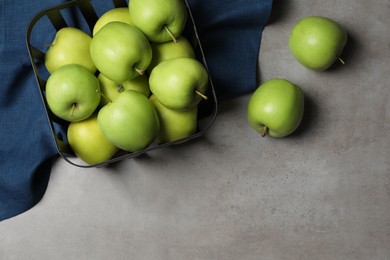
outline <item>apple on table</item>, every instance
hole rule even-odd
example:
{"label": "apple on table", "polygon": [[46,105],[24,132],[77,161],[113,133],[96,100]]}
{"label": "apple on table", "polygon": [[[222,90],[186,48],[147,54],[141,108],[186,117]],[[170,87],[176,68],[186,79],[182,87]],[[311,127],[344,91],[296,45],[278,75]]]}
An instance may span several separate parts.
{"label": "apple on table", "polygon": [[294,132],[299,125],[302,119],[304,110],[304,95],[302,90],[300,87],[285,79],[279,78],[274,78],[266,81],[257,88],[251,96],[247,108],[247,117],[248,121],[253,128],[263,136],[268,135],[272,137],[279,138],[287,136]]}
{"label": "apple on table", "polygon": [[308,68],[315,70],[322,71],[328,69],[338,58],[343,64],[344,62],[340,57],[340,56],[347,42],[347,34],[343,27],[333,20],[325,17],[315,16],[309,16],[301,19],[295,24],[291,31],[289,39],[289,47],[293,55],[301,64]]}

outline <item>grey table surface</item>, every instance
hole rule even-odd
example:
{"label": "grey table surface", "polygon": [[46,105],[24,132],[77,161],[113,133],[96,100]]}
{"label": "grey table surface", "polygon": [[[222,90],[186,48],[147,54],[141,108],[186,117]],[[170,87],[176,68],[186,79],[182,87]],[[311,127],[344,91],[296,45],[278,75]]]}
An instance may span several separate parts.
{"label": "grey table surface", "polygon": [[[206,136],[191,143],[153,152],[147,156],[126,160],[109,168],[83,169],[72,166],[61,159],[55,161],[48,189],[42,201],[32,209],[18,216],[0,223],[0,259],[271,259],[367,259],[390,260],[390,252],[390,4],[389,0],[368,1],[358,0],[330,1],[308,0],[294,1],[277,1],[270,22],[264,31],[259,57],[258,82],[275,77],[286,78],[301,86],[306,96],[306,112],[301,126],[296,133],[285,139],[262,138],[250,128],[246,120],[247,95],[222,103],[217,120]],[[295,61],[288,49],[287,42],[290,29],[297,20],[307,15],[322,15],[335,19],[345,27],[349,35],[349,41],[343,54],[346,65],[338,65],[325,72],[315,72],[304,68]]]}

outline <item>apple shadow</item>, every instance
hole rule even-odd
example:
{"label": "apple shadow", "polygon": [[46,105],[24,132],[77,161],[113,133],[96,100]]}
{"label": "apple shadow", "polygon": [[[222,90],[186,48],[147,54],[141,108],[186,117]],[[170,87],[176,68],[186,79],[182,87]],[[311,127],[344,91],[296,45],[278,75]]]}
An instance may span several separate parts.
{"label": "apple shadow", "polygon": [[304,136],[306,132],[311,130],[317,123],[317,122],[319,111],[318,107],[313,99],[309,94],[305,93],[304,100],[304,112],[301,123],[300,124],[296,130],[289,136],[292,138],[299,138]]}
{"label": "apple shadow", "polygon": [[221,100],[219,101],[218,112],[219,116],[221,114],[225,114],[235,110],[240,106],[240,97],[244,96],[247,94],[242,94],[232,98]]}
{"label": "apple shadow", "polygon": [[287,0],[274,0],[272,4],[272,8],[268,21],[266,25],[274,24],[276,22],[282,17],[284,17],[287,12],[291,9],[291,1]]}

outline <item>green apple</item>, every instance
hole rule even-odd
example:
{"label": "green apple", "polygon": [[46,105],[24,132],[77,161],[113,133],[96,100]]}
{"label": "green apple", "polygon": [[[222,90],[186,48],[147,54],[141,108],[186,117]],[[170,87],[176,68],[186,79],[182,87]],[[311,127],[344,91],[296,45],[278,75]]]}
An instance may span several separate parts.
{"label": "green apple", "polygon": [[153,142],[157,135],[159,130],[159,123],[157,114],[153,105],[149,99],[137,91],[131,90],[125,90],[116,99],[99,110],[98,117],[98,123],[104,135],[111,143],[124,150],[129,152],[133,152],[141,150],[149,146]]}
{"label": "green apple", "polygon": [[142,32],[134,26],[121,22],[110,22],[101,28],[99,32],[92,39],[90,47],[92,59],[99,71],[105,75],[108,78],[119,84],[143,74],[149,65],[152,57],[152,50],[149,42]]}
{"label": "green apple", "polygon": [[97,114],[93,114],[92,116],[87,119],[78,122],[74,122],[70,123],[67,132],[67,136],[69,144],[76,156],[88,164],[96,164],[104,162],[112,158],[119,149],[114,145],[107,140],[99,128],[97,118]]}
{"label": "green apple", "polygon": [[347,41],[347,33],[338,23],[328,18],[316,16],[310,16],[302,19],[295,24],[291,31],[289,39],[289,48],[296,59],[303,65],[311,69],[321,71],[325,70],[331,66],[336,59],[340,59],[341,63],[345,63],[339,58],[344,48]]}
{"label": "green apple", "polygon": [[198,109],[197,106],[187,110],[183,111],[179,111],[170,109],[164,106],[156,99],[154,95],[150,95],[150,99],[154,105],[159,119],[160,125],[160,129],[157,138],[158,143],[163,143],[175,141],[188,137],[192,135],[196,132],[197,128],[197,113]]}
{"label": "green apple", "polygon": [[102,27],[110,22],[116,21],[121,22],[127,23],[128,24],[133,25],[130,15],[129,10],[127,7],[117,7],[119,8],[114,8],[104,13],[97,21],[94,26],[92,34],[94,36]]}
{"label": "green apple", "polygon": [[171,109],[180,110],[186,110],[198,105],[202,98],[206,98],[205,93],[207,89],[209,80],[207,71],[203,64],[196,60],[197,59],[181,57],[167,60],[160,63],[152,70],[149,79],[150,90],[163,105]]}
{"label": "green apple", "polygon": [[100,85],[100,90],[102,97],[100,103],[101,106],[106,105],[108,102],[113,101],[117,98],[120,93],[126,90],[135,90],[143,94],[147,97],[151,96],[150,95],[150,91],[149,87],[148,78],[146,75],[141,75],[133,79],[125,81],[121,84],[118,84],[104,76],[101,72],[98,76],[98,78]]}
{"label": "green apple", "polygon": [[52,73],[60,67],[64,65],[71,64],[78,64],[83,66],[89,70],[93,73],[97,72],[96,71],[96,67],[91,59],[90,50],[91,37],[88,34],[77,28],[69,27],[64,27],[57,32],[54,39],[52,43],[49,47],[45,55],[45,65],[50,74]]}
{"label": "green apple", "polygon": [[166,0],[162,1],[150,0],[131,0],[129,3],[129,7],[130,15],[135,26],[137,26],[147,37],[152,42],[157,42],[176,41],[177,36],[180,36],[185,27],[188,14],[186,5],[184,0]]}
{"label": "green apple", "polygon": [[99,104],[101,97],[99,87],[99,82],[95,75],[83,66],[76,64],[68,64],[70,65],[65,65],[54,71],[49,77],[46,84],[46,100],[51,111],[58,117],[70,122],[75,122],[83,120],[91,116]]}
{"label": "green apple", "polygon": [[149,74],[153,68],[159,63],[166,60],[179,57],[184,57],[195,58],[195,54],[194,50],[192,46],[189,42],[184,36],[177,37],[177,42],[170,41],[162,43],[151,43],[152,51],[152,60],[148,68]]}
{"label": "green apple", "polygon": [[275,78],[266,81],[257,88],[251,96],[247,108],[247,119],[252,127],[263,136],[268,134],[272,137],[284,137],[292,133],[300,125],[304,110],[304,94],[300,87],[285,79]]}

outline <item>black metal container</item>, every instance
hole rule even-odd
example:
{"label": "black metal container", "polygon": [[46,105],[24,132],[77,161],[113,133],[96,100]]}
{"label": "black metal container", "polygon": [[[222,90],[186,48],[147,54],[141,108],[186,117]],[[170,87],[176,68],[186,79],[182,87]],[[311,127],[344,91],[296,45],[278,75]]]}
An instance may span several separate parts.
{"label": "black metal container", "polygon": [[[62,120],[52,114],[48,107],[45,97],[45,87],[49,74],[44,65],[44,61],[45,53],[51,41],[45,43],[37,39],[54,37],[55,32],[64,27],[70,26],[80,28],[91,36],[93,27],[99,17],[91,0],[74,0],[56,6],[50,7],[36,14],[29,24],[26,34],[26,43],[37,84],[44,108],[45,113],[52,133],[53,140],[61,157],[70,164],[80,167],[100,167],[127,158],[135,157],[153,150],[188,141],[200,137],[211,127],[215,120],[217,113],[217,100],[210,73],[209,78],[210,80],[207,94],[208,100],[202,100],[199,105],[198,124],[198,129],[196,133],[186,138],[172,142],[161,144],[154,143],[145,149],[131,153],[123,151],[118,152],[114,157],[107,161],[98,164],[88,165],[75,156],[66,140],[66,130],[69,123]],[[207,65],[191,11],[187,1],[185,1],[189,15],[187,20],[187,24],[183,34],[191,43],[195,51],[197,60],[204,64],[208,72]],[[128,7],[127,0],[112,0],[112,8],[117,7]]]}

